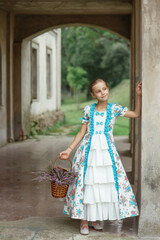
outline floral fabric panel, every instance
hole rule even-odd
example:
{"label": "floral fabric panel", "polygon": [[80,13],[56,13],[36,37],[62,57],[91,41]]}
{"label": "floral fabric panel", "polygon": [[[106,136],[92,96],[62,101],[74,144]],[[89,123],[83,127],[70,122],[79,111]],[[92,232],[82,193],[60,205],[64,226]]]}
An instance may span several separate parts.
{"label": "floral fabric panel", "polygon": [[[136,200],[131,186],[126,173],[125,171],[119,155],[116,148],[113,135],[112,132],[109,132],[109,136],[111,145],[113,152],[114,157],[117,170],[116,169],[118,179],[119,191],[119,199],[120,215],[121,219],[125,219],[123,218],[138,216],[139,214],[139,212]],[[112,124],[112,129],[113,129],[116,117],[118,116],[124,116],[124,115],[128,109],[127,107],[124,107],[116,103],[112,105],[112,114],[111,112],[112,117],[110,123],[111,126]],[[116,116],[115,115],[116,112]]]}
{"label": "floral fabric panel", "polygon": [[124,117],[125,113],[129,110],[128,109],[127,107],[123,107],[123,106],[116,103],[113,104],[114,110],[114,117],[118,117],[119,116]]}
{"label": "floral fabric panel", "polygon": [[[131,186],[125,171],[123,165],[121,161],[118,153],[116,149],[115,149],[113,153],[117,169],[117,173],[119,189],[119,199],[120,217],[122,219],[124,218],[138,216],[139,214],[139,212],[136,200]],[[111,147],[114,148],[114,146]]]}
{"label": "floral fabric panel", "polygon": [[85,156],[86,148],[88,144],[89,136],[88,132],[87,132],[80,144],[80,145],[76,151],[76,152],[73,159],[72,167],[72,171],[74,172],[78,172],[78,176],[75,178],[75,182],[71,185],[69,186],[66,197],[65,196],[64,207],[64,214],[68,214],[71,218],[83,219],[84,215],[83,195],[84,193],[83,181],[84,165]]}
{"label": "floral fabric panel", "polygon": [[86,105],[88,106],[84,106],[86,107],[84,108],[82,113],[83,115],[83,117],[78,120],[82,120],[82,124],[87,124],[89,122],[90,114],[90,105]]}
{"label": "floral fabric panel", "polygon": [[75,153],[72,163],[72,169],[71,171],[79,173],[77,177],[75,178],[75,182],[71,185],[69,186],[66,197],[65,196],[64,207],[64,214],[68,214],[71,218],[82,219],[83,219],[84,215],[84,207],[83,202],[84,186],[83,182],[84,166],[86,147],[87,147],[90,135],[90,105],[87,105],[83,110],[83,117],[79,120],[82,120],[82,124],[88,124],[86,133]]}

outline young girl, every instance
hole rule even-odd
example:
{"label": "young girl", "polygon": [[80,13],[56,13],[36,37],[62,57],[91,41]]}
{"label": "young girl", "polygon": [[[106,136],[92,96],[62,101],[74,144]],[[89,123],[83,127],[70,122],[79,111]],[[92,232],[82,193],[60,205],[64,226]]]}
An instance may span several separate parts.
{"label": "young girl", "polygon": [[95,230],[101,230],[103,227],[96,221],[111,220],[118,220],[139,215],[137,204],[132,188],[130,184],[116,148],[113,136],[113,129],[115,121],[118,116],[132,118],[140,117],[141,109],[142,83],[139,83],[136,88],[136,94],[137,94],[135,111],[131,111],[126,107],[121,106],[116,103],[111,104],[107,101],[109,96],[109,86],[103,79],[97,79],[90,84],[90,90],[92,97],[97,99],[97,103],[86,106],[83,111],[82,125],[80,130],[68,148],[64,151],[60,153],[60,158],[66,160],[69,156],[73,149],[80,143],[73,159],[72,171],[79,173],[73,184],[69,186],[64,204],[64,213],[70,215],[70,218],[81,219],[80,230],[80,234],[89,234],[88,220],[90,224]]}

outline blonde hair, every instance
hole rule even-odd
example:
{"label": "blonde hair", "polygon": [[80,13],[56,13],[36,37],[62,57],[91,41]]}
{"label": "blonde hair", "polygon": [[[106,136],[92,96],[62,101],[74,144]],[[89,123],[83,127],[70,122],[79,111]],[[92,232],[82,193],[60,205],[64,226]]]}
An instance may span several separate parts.
{"label": "blonde hair", "polygon": [[106,85],[106,86],[109,90],[110,87],[108,83],[102,79],[96,79],[90,83],[89,88],[89,89],[92,94],[93,91],[92,90],[93,86],[99,82],[103,81]]}

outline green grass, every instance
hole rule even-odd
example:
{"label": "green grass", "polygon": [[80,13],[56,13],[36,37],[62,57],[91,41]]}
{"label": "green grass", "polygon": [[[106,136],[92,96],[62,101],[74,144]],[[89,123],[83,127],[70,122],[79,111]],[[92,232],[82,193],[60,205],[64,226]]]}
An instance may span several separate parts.
{"label": "green grass", "polygon": [[[69,93],[64,95],[62,94],[61,100],[61,104],[64,105],[68,105],[74,103],[76,103],[76,97],[74,96],[71,97],[71,95]],[[84,93],[80,95],[80,102],[85,102],[86,100],[86,92],[84,92]]]}
{"label": "green grass", "polygon": [[129,122],[130,122],[129,118],[122,117],[118,117],[116,120],[114,127],[113,134],[115,136],[120,136],[124,135],[125,136],[129,135]]}
{"label": "green grass", "polygon": [[68,135],[75,136],[79,131],[81,127],[81,125],[79,125],[75,128],[77,129],[71,129]]}

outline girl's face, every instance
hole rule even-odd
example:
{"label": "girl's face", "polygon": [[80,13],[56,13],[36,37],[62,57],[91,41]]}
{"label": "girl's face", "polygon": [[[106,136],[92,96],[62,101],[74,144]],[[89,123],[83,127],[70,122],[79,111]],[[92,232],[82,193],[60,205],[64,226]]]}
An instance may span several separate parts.
{"label": "girl's face", "polygon": [[107,87],[105,82],[103,81],[101,81],[99,82],[92,87],[92,94],[91,92],[92,97],[97,99],[99,101],[106,101],[108,99],[109,95],[109,91],[108,87]]}

